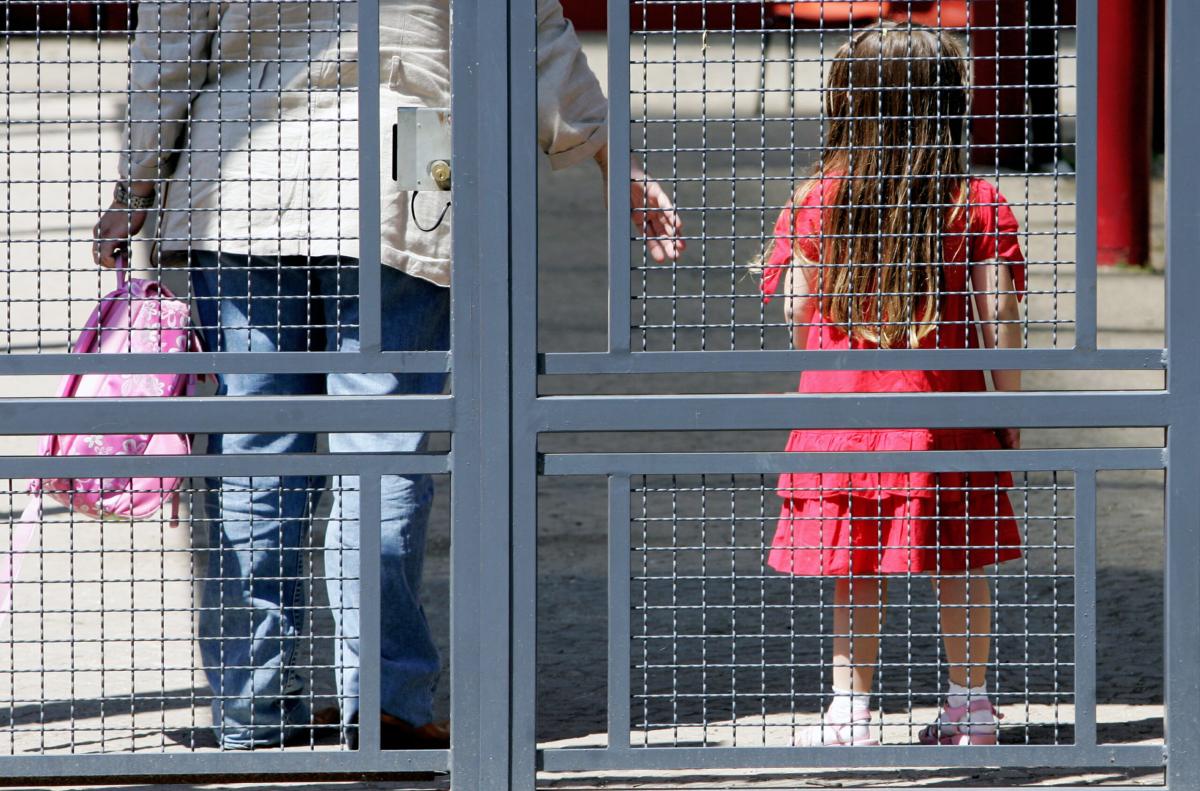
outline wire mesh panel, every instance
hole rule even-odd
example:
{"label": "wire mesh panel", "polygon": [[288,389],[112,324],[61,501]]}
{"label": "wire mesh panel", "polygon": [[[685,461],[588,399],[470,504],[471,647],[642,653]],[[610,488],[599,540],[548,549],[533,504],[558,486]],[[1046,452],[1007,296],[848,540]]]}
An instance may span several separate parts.
{"label": "wire mesh panel", "polygon": [[[343,740],[335,675],[346,672],[346,651],[331,624],[326,587],[359,584],[337,569],[357,566],[357,548],[340,546],[329,556],[323,550],[324,537],[352,526],[342,511],[329,505],[358,497],[357,483],[347,479],[332,488],[336,500],[321,500],[323,482],[294,476],[265,475],[234,479],[193,479],[181,490],[182,508],[139,519],[113,517],[98,521],[46,499],[34,541],[22,547],[20,519],[25,506],[24,481],[6,480],[4,555],[19,566],[0,643],[4,657],[0,664],[6,720],[0,750],[7,755],[116,753],[216,749],[221,741],[270,742],[286,722],[288,749],[337,749]],[[230,712],[230,734],[220,728],[226,709],[248,709],[258,714],[259,727],[233,734],[234,724],[248,719]],[[273,502],[301,502],[298,517],[283,521],[263,515]],[[289,660],[290,672],[272,672],[263,655]],[[357,605],[340,602],[338,618],[357,617]],[[256,536],[255,543],[231,544],[229,537],[242,532]],[[234,500],[258,509],[232,514]],[[330,572],[330,557],[341,564]],[[126,482],[113,480],[114,492]]]}
{"label": "wire mesh panel", "polygon": [[[811,292],[841,325],[913,326],[935,315],[893,298],[916,290],[951,302],[970,292],[1022,298],[1006,317],[1022,348],[1072,348],[1075,316],[1075,40],[1073,3],[895,3],[714,3],[701,0],[633,0],[630,34],[630,141],[634,164],[671,189],[684,221],[688,253],[668,268],[650,260],[640,239],[632,241],[630,272],[614,271],[613,278],[631,278],[629,321],[632,351],[789,349],[797,327],[806,339],[811,320],[764,301],[764,291],[782,295],[805,272]],[[1025,263],[1012,285],[965,280],[954,264],[993,260]],[[977,341],[965,333],[905,343],[885,331],[885,347],[917,345],[964,349]],[[860,315],[840,316],[834,294],[873,305]],[[612,321],[627,321],[620,305]]]}
{"label": "wire mesh panel", "polygon": [[[1151,580],[1118,594],[1107,582],[1159,568],[1153,552],[1162,517],[1154,517],[1164,455],[1156,448],[1109,448],[1086,451],[1042,450],[843,453],[763,453],[729,452],[548,454],[544,464],[548,476],[608,474],[607,724],[597,733],[554,742],[543,753],[547,770],[785,767],[815,781],[912,783],[956,777],[965,767],[1001,767],[996,786],[1019,786],[1056,777],[1100,779],[1108,766],[1121,768],[1112,778],[1156,777],[1163,760],[1153,704],[1156,653],[1130,678],[1128,651],[1116,647],[1154,629],[1152,615],[1143,622],[1115,615],[1125,600],[1153,601],[1160,584]],[[870,767],[914,767],[901,778],[877,778]],[[1141,506],[1122,501],[1131,485],[1143,493]],[[586,579],[590,562],[581,557],[575,568]],[[595,705],[582,683],[580,707]],[[1129,509],[1147,510],[1133,525]]]}
{"label": "wire mesh panel", "polygon": [[[390,552],[378,587],[379,538],[408,532],[403,513],[416,503],[432,521],[436,547],[426,579],[436,592],[445,586],[446,508],[433,503],[431,470],[445,467],[442,459],[427,457],[406,463],[422,473],[381,475],[324,474],[342,465],[300,460],[242,476],[245,468],[188,479],[176,490],[174,478],[39,478],[44,497],[30,498],[26,480],[6,479],[0,537],[0,687],[5,709],[0,754],[12,757],[259,750],[297,752],[358,750],[360,743],[360,711],[378,705],[375,664],[369,657],[379,651],[411,661],[381,685],[388,705],[396,705],[395,684],[428,679],[432,695],[445,644],[445,614],[440,593],[431,609],[440,622],[420,630],[403,618],[422,607],[401,597],[421,596],[421,575],[412,576],[413,548]],[[115,505],[128,492],[164,500],[163,510],[144,509],[131,517]],[[384,735],[382,750],[414,749],[414,744]],[[403,645],[380,649],[381,628],[390,640],[403,633]],[[448,705],[444,695],[423,702],[441,713]],[[54,462],[26,460],[55,476]],[[390,601],[387,612],[362,602]]]}
{"label": "wire mesh panel", "polygon": [[[877,488],[790,488],[777,493],[775,476],[637,476],[631,483],[632,724],[634,746],[689,745],[802,745],[831,704],[839,666],[851,668],[872,686],[859,692],[872,709],[871,739],[885,743],[914,744],[937,715],[952,673],[978,675],[1003,719],[1001,743],[1059,744],[1072,742],[1074,675],[1074,487],[1071,473],[1005,474],[941,477],[923,515],[896,515],[893,502]],[[848,549],[841,536],[847,532],[861,538]],[[962,568],[964,561],[982,564],[997,557],[1006,562]]]}

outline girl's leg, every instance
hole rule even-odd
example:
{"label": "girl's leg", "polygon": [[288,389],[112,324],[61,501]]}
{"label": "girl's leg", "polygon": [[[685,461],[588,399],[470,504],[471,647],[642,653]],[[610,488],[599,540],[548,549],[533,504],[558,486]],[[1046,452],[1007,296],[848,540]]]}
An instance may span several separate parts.
{"label": "girl's leg", "polygon": [[852,692],[855,696],[869,696],[879,652],[879,638],[882,616],[882,605],[886,600],[886,580],[881,578],[856,578],[851,576],[838,579],[835,592],[833,685],[835,690]]}
{"label": "girl's leg", "polygon": [[985,684],[991,643],[991,591],[989,581],[983,576],[965,576],[935,579],[934,587],[940,606],[940,626],[950,667],[949,674],[951,682],[961,687],[976,688]]}
{"label": "girl's leg", "polygon": [[950,686],[937,721],[920,732],[920,741],[925,744],[997,744],[997,714],[987,694],[986,677],[991,641],[991,595],[989,582],[984,576],[967,576],[936,579],[933,586],[939,602],[940,624],[950,669]]}
{"label": "girl's leg", "polygon": [[838,745],[843,746],[878,744],[870,735],[870,694],[875,666],[878,657],[881,608],[886,592],[886,582],[883,578],[864,579],[851,577],[838,579],[835,590],[834,625],[833,699],[820,724],[809,726],[799,734],[798,746]]}

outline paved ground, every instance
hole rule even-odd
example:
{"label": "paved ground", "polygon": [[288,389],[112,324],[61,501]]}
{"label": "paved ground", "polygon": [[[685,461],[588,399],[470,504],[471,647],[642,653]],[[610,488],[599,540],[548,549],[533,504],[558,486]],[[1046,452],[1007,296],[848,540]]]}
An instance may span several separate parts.
{"label": "paved ground", "polygon": [[[33,643],[0,638],[0,701],[11,700],[14,727],[0,727],[0,754],[210,749],[192,631],[192,549],[204,531],[195,519],[191,529],[75,523],[44,533],[42,561],[29,564],[25,579],[40,580],[41,612],[16,616],[11,633]],[[9,84],[27,86],[38,77],[43,91],[70,84],[74,94],[46,94],[39,108],[12,99],[7,117],[72,119],[72,124],[3,125],[11,154],[0,158],[1,178],[59,180],[37,188],[12,186],[1,197],[7,246],[0,342],[14,351],[57,350],[65,340],[68,310],[77,324],[100,288],[84,243],[101,192],[82,180],[112,169],[111,157],[68,150],[116,146],[111,124],[97,146],[97,128],[81,119],[119,116],[119,97],[79,91],[87,78],[118,86],[124,71],[96,68],[120,53],[74,46],[69,53],[48,41],[41,56],[75,63],[74,70],[9,68]],[[734,639],[713,643],[703,660],[719,666],[727,651],[739,663],[810,665],[794,678],[694,667],[686,644],[673,639],[677,654],[635,657],[634,680],[657,693],[706,691],[707,704],[634,708],[634,717],[673,726],[645,731],[651,743],[785,744],[793,724],[815,711],[816,702],[776,705],[778,692],[819,690],[820,609],[802,613],[790,632],[810,640],[781,639],[770,627],[781,602],[822,593],[762,577],[760,557],[737,548],[762,541],[773,504],[749,507],[750,534],[708,537],[709,582],[683,581],[672,588],[672,608],[648,594],[644,634],[668,638],[692,624]],[[541,494],[538,733],[547,746],[595,745],[604,739],[606,691],[606,495],[601,480],[545,480]],[[1161,742],[1162,480],[1159,474],[1133,471],[1103,475],[1098,493],[1099,569],[1098,695],[1102,740],[1124,743]],[[751,281],[728,264],[750,260],[767,206],[783,202],[787,181],[772,182],[748,197],[716,176],[734,160],[739,173],[790,174],[788,157],[652,160],[657,176],[693,177],[703,169],[711,181],[680,185],[681,206],[751,206],[746,211],[689,210],[689,227],[708,236],[669,280],[647,274],[645,324],[662,324],[660,305],[673,304],[677,329],[648,328],[647,348],[781,347],[773,314],[760,314]],[[1030,532],[1044,547],[999,582],[1003,656],[1032,668],[1026,677],[1009,676],[1011,741],[1070,742],[1070,631],[1071,493],[1033,475],[1026,507],[1035,518]],[[604,211],[594,170],[542,174],[542,348],[560,351],[603,349],[606,294]],[[1159,271],[1104,273],[1099,283],[1101,344],[1112,346],[1158,346],[1162,341],[1161,216],[1155,215]],[[672,788],[861,785],[1068,782],[1057,773],[882,772],[672,776]],[[548,384],[561,392],[780,392],[794,388],[795,374],[643,378],[635,382],[592,377]],[[545,439],[546,450],[650,449],[777,450],[784,444],[780,432],[746,434],[556,437]],[[927,667],[906,676],[909,651],[927,649],[935,627],[927,608],[908,621],[896,618],[885,653],[884,683],[914,696],[913,722],[928,717],[936,679]],[[1031,324],[1030,345],[1069,344],[1074,277],[1069,266],[1034,266],[1030,316],[1062,322]],[[440,645],[446,646],[449,530],[443,496],[432,527],[425,599]],[[1031,259],[1071,260],[1074,242],[1067,233],[1074,214],[1042,207],[1023,216]],[[1032,448],[1159,444],[1161,432],[1117,430],[1029,432],[1025,440]],[[1138,388],[1161,386],[1158,373],[1044,373],[1029,374],[1029,389]],[[311,592],[315,635],[303,653],[319,695],[331,690],[322,585]],[[1053,203],[1073,195],[1073,179],[1002,179],[1014,202]],[[654,787],[665,781],[613,774],[599,777],[545,776],[549,788]],[[763,130],[772,148],[813,137],[814,126],[779,124]],[[907,741],[908,706],[900,701],[887,705],[888,740]],[[5,382],[7,395],[48,395],[55,385],[48,377]],[[1158,774],[1108,773],[1088,774],[1078,782],[1157,782]],[[32,453],[34,438],[0,438],[2,453]],[[893,593],[893,601],[929,602],[924,585]],[[739,131],[713,126],[706,143],[741,140]],[[710,619],[693,623],[680,605],[699,602]],[[698,127],[681,127],[678,146],[698,143]],[[732,316],[753,327],[723,333],[717,326]],[[0,511],[20,512],[19,481]],[[671,664],[669,680],[639,666]],[[680,114],[694,112],[695,94],[685,94]],[[737,622],[719,614],[736,600]],[[727,234],[748,237],[736,243],[715,240]],[[603,74],[594,40],[588,51]],[[718,299],[689,299],[701,293],[725,295]]]}

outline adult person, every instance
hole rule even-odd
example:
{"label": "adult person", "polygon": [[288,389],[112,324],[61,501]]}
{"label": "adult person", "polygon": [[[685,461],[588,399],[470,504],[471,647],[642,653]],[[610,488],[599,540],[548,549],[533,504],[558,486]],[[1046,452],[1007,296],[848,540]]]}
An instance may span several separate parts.
{"label": "adult person", "polygon": [[[210,350],[254,352],[358,349],[357,140],[356,3],[143,2],[132,44],[129,149],[122,158],[113,203],[96,226],[94,256],[106,267],[141,229],[156,198],[161,205],[156,240],[159,256],[179,258],[190,266],[198,310]],[[210,480],[208,562],[198,629],[204,669],[213,691],[213,730],[225,748],[273,747],[311,725],[304,680],[293,665],[304,623],[302,569],[306,530],[322,480],[268,475]],[[420,475],[384,478],[382,510],[382,731],[384,748],[446,747],[449,731],[433,721],[434,690],[441,665],[418,597],[433,482]],[[382,333],[388,350],[445,350],[448,345],[450,223],[438,194],[415,201],[385,178],[382,193]],[[606,101],[557,0],[537,0],[538,143],[556,169],[592,160],[606,171]],[[386,142],[398,106],[450,106],[450,0],[383,0],[380,5],[381,133]],[[355,745],[358,701],[359,507],[356,478],[337,478],[325,546],[325,574],[334,619],[340,714],[350,746]],[[234,395],[389,395],[438,393],[444,386],[443,374],[222,374],[219,392]],[[683,248],[678,217],[660,186],[636,173],[630,187],[635,223],[645,228],[651,255],[659,261],[675,258]],[[210,435],[210,454],[307,453],[316,447],[313,433]],[[397,453],[421,450],[427,438],[421,433],[332,434],[327,441],[332,453]]]}

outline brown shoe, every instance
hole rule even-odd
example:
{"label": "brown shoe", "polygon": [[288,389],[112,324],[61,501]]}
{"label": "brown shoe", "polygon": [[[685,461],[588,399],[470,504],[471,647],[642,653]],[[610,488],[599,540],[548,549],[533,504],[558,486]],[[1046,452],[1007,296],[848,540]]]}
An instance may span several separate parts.
{"label": "brown shoe", "polygon": [[381,715],[381,749],[386,750],[416,750],[429,749],[444,750],[450,748],[450,722],[434,722],[417,727],[385,713]]}
{"label": "brown shoe", "polygon": [[[381,750],[398,750],[449,749],[450,743],[449,722],[431,723],[419,727],[413,726],[391,715],[384,713],[381,717],[380,726]],[[357,716],[347,728],[347,748],[354,750],[358,748],[358,739]]]}

